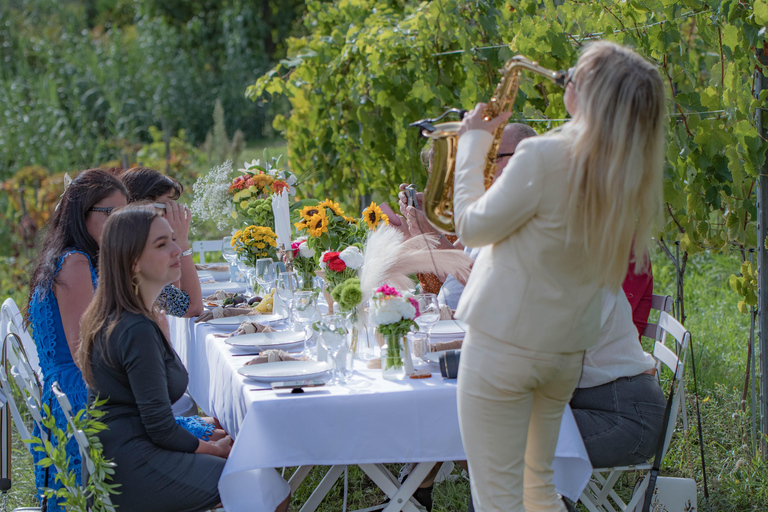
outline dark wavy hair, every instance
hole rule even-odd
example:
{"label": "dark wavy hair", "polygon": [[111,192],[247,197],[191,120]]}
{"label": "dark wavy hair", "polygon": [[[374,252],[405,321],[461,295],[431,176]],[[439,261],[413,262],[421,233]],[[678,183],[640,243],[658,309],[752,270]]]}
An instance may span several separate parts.
{"label": "dark wavy hair", "polygon": [[38,286],[44,293],[51,289],[57,269],[58,259],[66,249],[73,248],[83,252],[90,258],[94,267],[98,268],[99,246],[87,230],[86,219],[94,205],[114,192],[119,192],[128,197],[127,191],[121,182],[107,170],[97,169],[89,169],[80,173],[68,186],[50,220],[44,239],[42,249],[37,259],[30,281],[26,315],[28,320],[28,309],[34,293]]}
{"label": "dark wavy hair", "polygon": [[136,167],[123,172],[120,176],[122,182],[128,191],[129,197],[129,202],[144,201],[153,201],[164,194],[169,193],[172,200],[178,200],[184,190],[182,185],[176,180],[160,173],[153,169],[145,167]]}

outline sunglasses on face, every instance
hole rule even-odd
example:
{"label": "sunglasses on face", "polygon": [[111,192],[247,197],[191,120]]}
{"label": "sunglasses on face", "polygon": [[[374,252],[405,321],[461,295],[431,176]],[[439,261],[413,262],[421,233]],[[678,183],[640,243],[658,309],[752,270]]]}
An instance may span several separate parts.
{"label": "sunglasses on face", "polygon": [[106,214],[106,216],[109,216],[116,207],[92,207],[90,211],[98,212],[102,212]]}
{"label": "sunglasses on face", "polygon": [[571,83],[574,87],[578,86],[574,79],[575,67],[572,67],[568,69],[564,82],[564,89],[567,88],[568,84]]}

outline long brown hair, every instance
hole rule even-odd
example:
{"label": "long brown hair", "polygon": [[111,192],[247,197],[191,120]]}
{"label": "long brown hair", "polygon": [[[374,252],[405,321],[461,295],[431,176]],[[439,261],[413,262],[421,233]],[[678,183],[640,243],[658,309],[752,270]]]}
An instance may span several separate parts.
{"label": "long brown hair", "polygon": [[102,331],[107,330],[101,341],[105,344],[124,311],[142,315],[152,319],[153,315],[135,292],[133,282],[133,268],[144,250],[152,223],[159,216],[154,209],[143,206],[128,206],[112,214],[106,222],[102,236],[99,266],[99,284],[94,297],[81,318],[81,344],[77,355],[84,379],[89,386],[95,387],[91,361],[94,344]]}
{"label": "long brown hair", "polygon": [[129,202],[144,201],[153,201],[164,194],[169,193],[172,200],[178,200],[184,190],[182,185],[178,181],[159,172],[153,169],[145,167],[135,167],[123,172],[119,177],[129,192]]}

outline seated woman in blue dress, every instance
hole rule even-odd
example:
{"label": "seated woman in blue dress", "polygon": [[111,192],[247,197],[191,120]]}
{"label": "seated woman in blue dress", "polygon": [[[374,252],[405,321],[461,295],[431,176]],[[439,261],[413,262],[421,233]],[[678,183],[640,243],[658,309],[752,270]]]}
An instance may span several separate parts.
{"label": "seated woman in blue dress", "polygon": [[[108,221],[104,231],[100,265],[101,280],[94,299],[82,318],[82,341],[79,355],[84,377],[89,386],[89,400],[106,399],[106,403],[99,407],[107,414],[102,418],[108,429],[98,434],[106,457],[116,463],[113,483],[120,484],[119,493],[113,500],[120,510],[171,512],[207,510],[220,502],[217,485],[232,443],[228,436],[218,441],[201,441],[174,423],[170,403],[179,398],[188,384],[187,372],[158,325],[158,318],[165,317],[156,307],[157,298],[164,287],[179,278],[181,272],[180,251],[168,222],[151,208],[137,206],[122,209]],[[287,496],[276,510],[287,510]]]}
{"label": "seated woman in blue dress", "polygon": [[129,203],[140,202],[151,202],[164,207],[158,210],[169,223],[176,237],[176,242],[182,250],[181,276],[178,281],[164,288],[159,298],[159,303],[162,309],[172,316],[189,318],[197,316],[203,312],[202,294],[199,280],[192,256],[189,240],[189,232],[191,217],[189,209],[182,204],[177,202],[183,192],[183,187],[179,182],[152,169],[144,167],[135,167],[121,173],[119,177],[129,193]]}
{"label": "seated woman in blue dress", "polygon": [[[67,188],[48,225],[40,255],[30,281],[30,291],[26,313],[26,322],[30,326],[37,350],[43,377],[42,402],[49,406],[59,428],[66,431],[66,421],[57,401],[52,397],[51,384],[57,380],[77,412],[86,406],[87,394],[80,370],[72,359],[79,346],[81,316],[92,299],[98,282],[97,268],[102,231],[108,217],[112,211],[127,204],[128,195],[122,184],[109,172],[97,168],[81,172]],[[54,469],[35,465],[35,480],[38,490],[46,487],[58,489]],[[213,425],[196,418],[178,418],[192,432],[201,438],[215,434]],[[75,441],[71,439],[66,448],[70,459],[70,468],[80,480],[80,455]],[[54,500],[48,500],[48,512],[63,510]],[[33,452],[35,464],[45,456],[40,452]],[[36,428],[33,435],[40,436]]]}

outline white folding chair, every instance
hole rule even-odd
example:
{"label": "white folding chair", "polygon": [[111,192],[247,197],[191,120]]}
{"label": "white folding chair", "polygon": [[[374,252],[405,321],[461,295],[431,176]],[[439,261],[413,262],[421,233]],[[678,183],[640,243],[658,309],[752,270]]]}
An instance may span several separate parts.
{"label": "white folding chair", "polygon": [[192,251],[199,254],[199,264],[206,264],[205,257],[205,252],[221,252],[222,248],[222,241],[220,238],[219,240],[197,241],[192,242]]}
{"label": "white folding chair", "polygon": [[13,332],[19,335],[30,365],[40,379],[39,361],[36,347],[32,338],[23,326],[23,317],[12,297],[5,300],[0,309],[0,336],[4,337],[9,332]]}
{"label": "white folding chair", "polygon": [[[90,444],[87,436],[83,430],[76,428],[73,419],[74,414],[71,403],[66,395],[60,388],[58,382],[54,382],[51,387],[55,397],[59,404],[76,441],[78,445],[82,463],[81,470],[81,483],[84,488],[88,481],[89,475],[94,473],[95,467],[93,460],[90,456]],[[109,497],[105,497],[105,509],[115,512],[114,508]]]}
{"label": "white folding chair", "polygon": [[[593,470],[592,478],[581,496],[579,501],[591,512],[604,512],[633,511],[643,498],[648,484],[648,477],[652,464],[647,462],[642,464],[608,468],[598,468]],[[680,359],[675,352],[663,344],[661,340],[656,340],[654,344],[653,355],[657,362],[659,369],[666,367],[673,373],[675,380],[675,389],[668,421],[663,430],[664,440],[662,458],[666,453],[676,426],[677,418],[682,402],[684,382],[683,378],[684,370],[684,360]],[[690,333],[678,322],[665,311],[661,311],[658,326],[662,340],[669,334],[677,341],[677,345],[680,350],[679,354],[684,354],[690,340]],[[643,479],[636,489],[629,503],[625,503],[619,496],[613,488],[623,473],[629,471],[646,471]]]}

